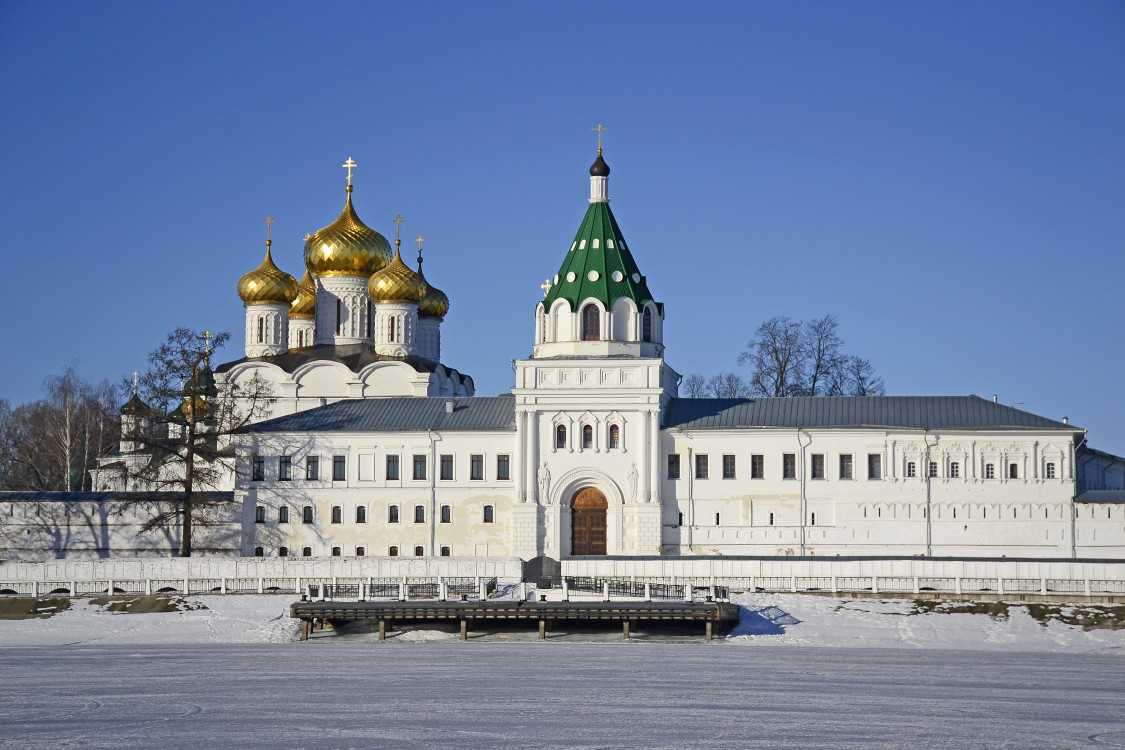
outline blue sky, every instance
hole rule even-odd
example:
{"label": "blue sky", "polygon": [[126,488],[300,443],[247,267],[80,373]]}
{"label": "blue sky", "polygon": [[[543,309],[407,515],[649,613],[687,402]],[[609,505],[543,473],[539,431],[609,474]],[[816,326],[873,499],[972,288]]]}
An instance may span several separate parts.
{"label": "blue sky", "polygon": [[666,304],[667,359],[681,373],[733,370],[746,338],[765,317],[837,315],[849,350],[871,359],[894,395],[977,394],[1087,427],[1094,446],[1125,454],[1123,242],[1125,235],[1125,5],[1116,2],[832,3],[28,3],[0,2],[0,218],[4,226],[6,353],[0,373],[0,396],[16,403],[38,397],[43,379],[75,361],[86,377],[119,379],[177,324],[233,332],[224,360],[241,356],[242,310],[234,285],[262,259],[265,214],[274,215],[274,258],[299,277],[302,236],[333,221],[344,201],[344,158],[356,158],[356,209],[366,224],[392,237],[394,214],[405,215],[404,236],[427,235],[427,277],[450,295],[452,308],[443,327],[443,361],[473,375],[482,396],[511,388],[510,360],[529,354],[540,283],[557,270],[585,210],[596,123],[605,123],[612,207],[655,296]]}

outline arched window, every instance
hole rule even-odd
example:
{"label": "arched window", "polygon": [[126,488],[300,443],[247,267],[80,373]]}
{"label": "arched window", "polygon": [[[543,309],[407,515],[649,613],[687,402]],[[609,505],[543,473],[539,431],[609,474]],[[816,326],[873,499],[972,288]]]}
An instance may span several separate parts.
{"label": "arched window", "polygon": [[414,511],[414,523],[425,523],[425,507],[422,505],[416,505]]}
{"label": "arched window", "polygon": [[399,548],[396,546],[391,546],[388,552],[388,556],[395,557],[399,556]]}
{"label": "arched window", "polygon": [[336,302],[336,335],[343,335],[343,326],[342,309],[341,300],[337,299]]}
{"label": "arched window", "polygon": [[304,331],[305,330],[301,329],[297,331],[297,340],[298,348],[304,348]]}
{"label": "arched window", "polygon": [[339,547],[333,547],[331,553],[332,557],[337,557],[341,556],[341,548]]}
{"label": "arched window", "polygon": [[312,506],[304,506],[303,511],[302,519],[303,523],[309,524],[313,523],[313,510]]}
{"label": "arched window", "polygon": [[366,523],[366,506],[358,506],[356,510],[356,523]]}
{"label": "arched window", "polygon": [[483,509],[483,523],[494,523],[494,506],[490,505],[485,505]]}
{"label": "arched window", "polygon": [[396,504],[388,507],[388,523],[396,524],[399,523],[399,508]]}
{"label": "arched window", "polygon": [[333,506],[331,512],[331,523],[338,524],[342,523],[342,506]]}
{"label": "arched window", "polygon": [[366,307],[366,338],[372,338],[372,308],[371,301],[368,299]]}
{"label": "arched window", "polygon": [[618,425],[615,424],[610,426],[609,431],[609,436],[608,447],[612,449],[616,449],[620,447],[620,429]]}
{"label": "arched window", "polygon": [[266,519],[265,518],[266,511],[264,506],[258,505],[255,510],[255,523],[264,523]]}
{"label": "arched window", "polygon": [[394,342],[396,339],[396,324],[397,320],[395,316],[390,316],[388,320],[389,340],[390,342]]}
{"label": "arched window", "polygon": [[1009,479],[1018,479],[1018,465],[1015,463],[1010,463],[1009,468]]}
{"label": "arched window", "polygon": [[565,449],[567,446],[567,431],[565,425],[558,425],[556,428],[556,448],[561,449]]}
{"label": "arched window", "polygon": [[279,557],[288,557],[289,552],[287,546],[283,546],[279,548],[278,553]]}
{"label": "arched window", "polygon": [[257,557],[264,557],[264,548],[260,546],[255,547],[254,556]]}
{"label": "arched window", "polygon": [[440,547],[440,556],[447,557],[451,556],[451,548],[447,546]]}
{"label": "arched window", "polygon": [[642,332],[642,342],[652,342],[652,315],[651,308],[646,307],[642,314],[641,322]]}
{"label": "arched window", "polygon": [[356,555],[357,557],[361,557],[365,556],[365,548],[363,547],[357,547],[356,550]]}
{"label": "arched window", "polygon": [[312,548],[307,546],[302,548],[302,556],[307,557],[312,557]]}
{"label": "arched window", "polygon": [[278,512],[278,524],[285,524],[289,523],[289,508],[286,506],[282,506]]}
{"label": "arched window", "polygon": [[593,429],[591,425],[584,425],[582,428],[582,448],[587,449],[593,447]]}
{"label": "arched window", "polygon": [[583,308],[581,316],[582,336],[582,340],[587,341],[595,341],[600,340],[600,311],[596,305],[592,304],[588,304]]}
{"label": "arched window", "polygon": [[257,343],[264,343],[264,317],[259,316],[257,320]]}
{"label": "arched window", "polygon": [[419,557],[424,555],[424,548],[421,546],[415,546],[414,551],[414,555]]}
{"label": "arched window", "polygon": [[442,505],[440,511],[440,523],[451,523],[451,506],[447,505]]}

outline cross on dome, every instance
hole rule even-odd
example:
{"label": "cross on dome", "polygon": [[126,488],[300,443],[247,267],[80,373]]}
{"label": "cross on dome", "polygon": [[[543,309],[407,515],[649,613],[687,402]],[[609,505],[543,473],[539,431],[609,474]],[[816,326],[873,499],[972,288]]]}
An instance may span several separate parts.
{"label": "cross on dome", "polygon": [[400,214],[395,216],[392,220],[396,225],[396,243],[400,243],[401,224],[405,222],[405,219]]}
{"label": "cross on dome", "polygon": [[349,156],[346,161],[342,166],[342,167],[347,169],[347,185],[350,189],[352,182],[352,170],[358,166],[356,162]]}
{"label": "cross on dome", "polygon": [[267,247],[272,244],[271,237],[272,224],[276,223],[271,214],[266,216],[265,222],[267,227],[267,239],[266,241]]}
{"label": "cross on dome", "polygon": [[598,154],[602,153],[602,135],[607,129],[600,123],[591,130],[597,132],[597,144]]}
{"label": "cross on dome", "polygon": [[553,285],[548,278],[545,282],[539,286],[543,291],[545,297],[548,293]]}
{"label": "cross on dome", "polygon": [[203,336],[205,343],[205,353],[210,354],[210,342],[213,336],[209,330],[204,330]]}
{"label": "cross on dome", "polygon": [[137,395],[139,386],[139,371],[134,370],[133,375],[134,386],[133,391],[134,395]]}

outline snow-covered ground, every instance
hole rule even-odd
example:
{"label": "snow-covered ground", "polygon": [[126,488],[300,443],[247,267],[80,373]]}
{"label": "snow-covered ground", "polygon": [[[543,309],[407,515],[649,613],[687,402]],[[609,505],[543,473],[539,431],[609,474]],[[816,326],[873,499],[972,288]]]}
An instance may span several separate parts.
{"label": "snow-covered ground", "polygon": [[[987,614],[916,611],[914,602],[832,599],[794,595],[746,595],[743,621],[730,637],[707,644],[699,635],[641,635],[623,644],[619,633],[555,632],[542,644],[531,630],[492,635],[481,629],[465,644],[443,629],[417,628],[379,644],[370,633],[326,631],[301,644],[287,612],[291,596],[192,596],[184,611],[150,614],[111,614],[83,599],[48,619],[0,621],[0,743],[2,748],[369,748],[851,748],[868,750],[922,748],[1053,750],[1125,746],[1125,630],[1089,629],[1059,621],[1094,620],[1091,610],[989,606]],[[937,609],[972,609],[972,605],[946,604]]]}

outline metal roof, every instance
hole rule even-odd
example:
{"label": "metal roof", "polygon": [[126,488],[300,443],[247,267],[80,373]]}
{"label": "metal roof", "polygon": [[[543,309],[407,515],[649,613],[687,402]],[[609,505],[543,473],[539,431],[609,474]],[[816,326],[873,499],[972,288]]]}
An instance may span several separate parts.
{"label": "metal roof", "polygon": [[802,397],[743,399],[688,398],[672,399],[664,414],[663,429],[715,430],[758,427],[767,428],[868,428],[1006,430],[1050,430],[1080,432],[1081,428],[1043,417],[975,396],[862,396],[858,397]]}
{"label": "metal roof", "polygon": [[1075,501],[1081,503],[1102,503],[1125,504],[1125,490],[1118,489],[1116,490],[1094,490],[1082,492],[1075,497]]}
{"label": "metal roof", "polygon": [[[23,501],[42,502],[51,501],[84,502],[136,501],[183,501],[186,493],[179,491],[88,491],[76,492],[54,491],[2,491],[0,495],[0,502],[13,501]],[[213,502],[230,502],[234,500],[234,493],[230,491],[195,491],[192,497],[198,500]]]}
{"label": "metal roof", "polygon": [[[270,432],[383,432],[410,431],[515,431],[515,399],[511,394],[492,397],[450,398],[446,397],[404,397],[342,400],[328,405],[250,425],[244,431],[249,433]],[[452,413],[447,412],[447,402],[453,404]]]}

